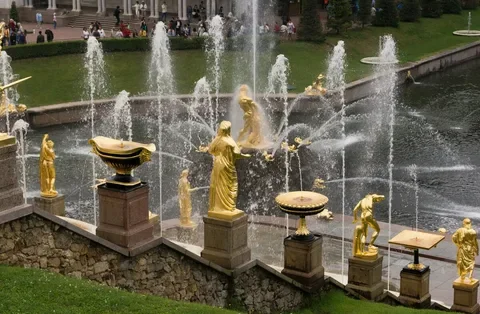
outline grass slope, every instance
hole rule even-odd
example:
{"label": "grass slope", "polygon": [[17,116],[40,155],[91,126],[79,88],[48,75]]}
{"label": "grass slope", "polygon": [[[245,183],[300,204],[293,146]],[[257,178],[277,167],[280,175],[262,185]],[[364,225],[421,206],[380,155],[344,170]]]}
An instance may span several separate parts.
{"label": "grass slope", "polygon": [[[378,37],[385,34],[392,34],[398,43],[399,57],[402,63],[415,61],[441,51],[454,48],[466,43],[475,41],[477,39],[452,35],[452,31],[466,28],[468,14],[464,11],[462,15],[444,15],[438,19],[422,19],[416,23],[400,23],[399,28],[387,28],[367,27],[363,29],[351,30],[342,36],[329,36],[326,43],[320,45],[298,42],[283,42],[273,51],[260,53],[260,63],[264,67],[259,69],[258,91],[264,91],[268,69],[274,62],[276,54],[284,54],[290,61],[291,68],[290,83],[296,87],[295,92],[302,92],[319,73],[325,73],[328,55],[338,40],[345,40],[348,61],[347,80],[351,81],[370,74],[371,66],[362,64],[358,61],[364,57],[377,55]],[[32,75],[32,79],[20,85],[19,91],[22,96],[20,101],[30,107],[87,99],[84,87],[84,73],[82,55],[69,55],[56,57],[21,60],[12,62],[13,71],[22,77]],[[141,52],[105,54],[109,91],[104,97],[112,97],[124,89],[135,95],[147,92],[149,53]],[[174,74],[176,79],[177,93],[192,93],[195,82],[206,74],[206,60],[204,52],[199,50],[175,51],[172,55]],[[226,52],[222,65],[223,77],[222,92],[230,92],[241,83],[239,77],[246,77],[251,65],[240,52]],[[480,10],[472,12],[473,29],[480,29]]]}
{"label": "grass slope", "polygon": [[[70,314],[93,313],[129,314],[134,313],[185,313],[226,314],[235,312],[228,310],[195,303],[180,302],[154,296],[142,295],[104,286],[85,280],[76,279],[40,270],[19,268],[0,265],[0,313],[63,313]],[[320,299],[313,301],[309,308],[298,311],[298,314],[328,313],[335,314],[345,313],[368,314],[438,314],[442,312],[430,310],[417,310],[401,307],[394,307],[383,304],[356,300],[346,297],[341,291],[332,291]]]}

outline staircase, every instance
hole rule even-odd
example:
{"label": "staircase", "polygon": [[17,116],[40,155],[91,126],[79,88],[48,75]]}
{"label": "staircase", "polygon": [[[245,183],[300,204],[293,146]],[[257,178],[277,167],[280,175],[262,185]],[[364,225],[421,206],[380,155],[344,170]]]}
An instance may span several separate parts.
{"label": "staircase", "polygon": [[[88,27],[93,22],[97,21],[101,24],[103,29],[106,31],[110,30],[115,27],[116,19],[113,15],[109,16],[103,16],[92,14],[80,14],[80,15],[72,17],[67,26],[74,28],[79,28]],[[124,16],[120,15],[120,20],[131,23],[136,29],[140,23],[138,19],[128,16]]]}

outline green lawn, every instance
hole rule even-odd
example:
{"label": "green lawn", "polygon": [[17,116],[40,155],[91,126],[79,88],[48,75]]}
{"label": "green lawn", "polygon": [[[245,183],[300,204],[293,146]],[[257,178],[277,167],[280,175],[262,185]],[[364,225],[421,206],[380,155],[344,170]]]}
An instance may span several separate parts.
{"label": "green lawn", "polygon": [[[0,265],[0,313],[65,313],[69,314],[90,313],[100,314],[105,313],[127,314],[136,313],[203,313],[207,314],[238,313],[229,310],[193,303],[180,302],[154,296],[142,295],[104,286],[85,280],[76,279],[40,270],[11,267]],[[313,313],[332,314],[350,313],[363,314],[439,314],[443,312],[428,310],[417,310],[401,307],[394,307],[383,304],[355,300],[347,297],[339,291],[333,291],[313,302],[308,308],[295,313],[302,314],[309,314]]]}
{"label": "green lawn", "polygon": [[[329,36],[326,43],[319,45],[297,42],[283,42],[271,53],[261,52],[260,57],[263,67],[259,70],[258,81],[260,93],[265,86],[268,69],[273,63],[276,55],[282,53],[289,58],[291,66],[290,83],[298,88],[292,92],[302,92],[320,72],[325,72],[327,56],[338,40],[345,40],[348,62],[347,79],[351,81],[369,74],[372,67],[359,63],[360,58],[377,55],[378,36],[391,33],[398,42],[399,57],[403,63],[415,61],[440,51],[460,46],[477,39],[452,35],[452,31],[466,28],[467,20],[467,11],[460,15],[444,15],[439,19],[422,19],[416,23],[401,23],[398,29],[369,27],[362,29],[351,30],[342,36]],[[18,89],[22,96],[21,101],[30,107],[85,99],[82,55],[68,55],[58,57],[33,59],[14,61],[12,65],[15,73],[21,76],[33,75],[33,79],[22,84]],[[103,96],[111,97],[124,89],[136,96],[147,91],[148,66],[150,54],[143,52],[132,53],[113,53],[105,55],[109,85],[109,91]],[[205,55],[203,51],[192,50],[188,51],[174,51],[172,54],[177,93],[192,93],[196,81],[205,75],[206,69]],[[239,73],[249,68],[248,63],[235,67],[242,56],[239,52],[226,52],[222,66],[223,76],[222,92],[231,92],[238,83],[238,76],[231,73]],[[480,10],[472,12],[473,29],[480,29]]]}

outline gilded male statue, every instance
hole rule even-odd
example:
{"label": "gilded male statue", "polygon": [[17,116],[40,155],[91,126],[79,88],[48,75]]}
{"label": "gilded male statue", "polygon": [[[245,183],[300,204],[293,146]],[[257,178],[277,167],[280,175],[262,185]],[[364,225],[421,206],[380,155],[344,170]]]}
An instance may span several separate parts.
{"label": "gilded male statue", "polygon": [[457,247],[457,270],[460,277],[461,281],[464,281],[467,276],[471,282],[472,280],[475,263],[475,259],[479,253],[477,235],[476,231],[472,229],[471,220],[466,217],[463,221],[463,227],[459,228],[452,236],[452,240]]}
{"label": "gilded male statue", "polygon": [[248,85],[241,85],[239,92],[239,104],[241,108],[244,112],[243,119],[244,125],[240,132],[237,140],[240,146],[244,147],[251,148],[259,147],[264,141],[263,135],[261,133],[262,128],[261,125],[262,121],[260,112],[258,106],[248,95]]}
{"label": "gilded male statue", "polygon": [[217,135],[209,146],[208,151],[214,158],[213,169],[211,175],[209,199],[209,212],[232,212],[236,210],[236,205],[238,185],[236,168],[235,167],[235,161],[240,158],[247,158],[251,156],[247,154],[242,154],[239,147],[235,141],[231,136],[231,122],[227,121],[222,121],[219,126],[217,131]]}
{"label": "gilded male statue", "polygon": [[[378,252],[378,248],[374,246],[375,241],[377,238],[380,231],[380,228],[377,222],[374,218],[373,211],[373,204],[381,201],[385,198],[383,195],[371,194],[367,194],[356,206],[353,211],[354,218],[353,223],[358,223],[357,212],[361,210],[360,220],[360,224],[356,226],[354,231],[353,256],[363,258],[377,256]],[[369,226],[374,229],[368,249],[365,248],[365,245],[368,233],[368,228]]]}
{"label": "gilded male statue", "polygon": [[50,140],[48,134],[45,134],[42,141],[41,148],[39,169],[40,167],[40,173],[41,197],[55,197],[59,194],[55,189],[56,172],[55,171],[54,161],[56,157],[55,153],[53,149],[54,145],[54,141]]}
{"label": "gilded male statue", "polygon": [[191,192],[197,190],[194,188],[192,189],[188,179],[189,171],[190,170],[186,169],[182,171],[180,178],[178,182],[178,192],[180,211],[180,225],[186,227],[190,227],[195,226],[191,219],[192,206],[191,199]]}

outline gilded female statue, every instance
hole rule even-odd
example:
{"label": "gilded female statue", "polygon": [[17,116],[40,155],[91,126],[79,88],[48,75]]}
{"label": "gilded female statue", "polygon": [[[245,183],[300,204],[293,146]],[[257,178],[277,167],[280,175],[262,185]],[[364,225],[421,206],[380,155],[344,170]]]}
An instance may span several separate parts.
{"label": "gilded female statue", "polygon": [[239,92],[239,104],[241,108],[244,112],[243,119],[244,125],[240,132],[237,140],[240,146],[248,148],[252,148],[260,146],[264,141],[263,137],[261,133],[261,125],[262,121],[258,106],[248,95],[248,85],[241,85]]}
{"label": "gilded female statue", "polygon": [[192,205],[191,202],[191,192],[196,190],[194,187],[192,190],[190,183],[188,179],[189,170],[187,169],[182,171],[180,178],[178,182],[178,192],[180,211],[180,225],[186,227],[191,227],[195,225],[191,220]]}
{"label": "gilded female statue", "polygon": [[211,175],[209,199],[209,215],[220,212],[232,212],[236,210],[236,205],[238,185],[236,168],[235,167],[235,161],[240,158],[247,158],[251,156],[247,154],[242,154],[239,147],[231,136],[231,122],[227,121],[222,121],[219,126],[216,137],[209,146],[208,152],[214,156],[214,160],[213,169]]}
{"label": "gilded female statue", "polygon": [[452,236],[452,240],[457,247],[457,270],[460,277],[461,281],[464,281],[467,276],[471,281],[472,279],[475,263],[475,257],[479,255],[477,236],[476,231],[472,228],[470,219],[466,218],[463,221],[463,227],[459,228]]}
{"label": "gilded female statue", "polygon": [[[381,201],[385,198],[383,195],[371,194],[367,194],[356,206],[353,211],[354,218],[353,223],[357,223],[357,211],[361,210],[360,220],[360,224],[355,227],[353,239],[353,256],[363,258],[376,257],[378,253],[378,248],[374,246],[374,243],[377,238],[380,231],[380,228],[373,215],[373,204]],[[371,237],[370,243],[367,250],[365,249],[365,245],[368,233],[368,228],[369,226],[375,230]]]}
{"label": "gilded female statue", "polygon": [[53,149],[54,145],[53,141],[49,139],[48,134],[45,134],[42,141],[40,156],[40,174],[41,196],[44,197],[55,197],[59,194],[55,189],[55,183],[56,175],[55,170],[54,161],[56,157]]}

